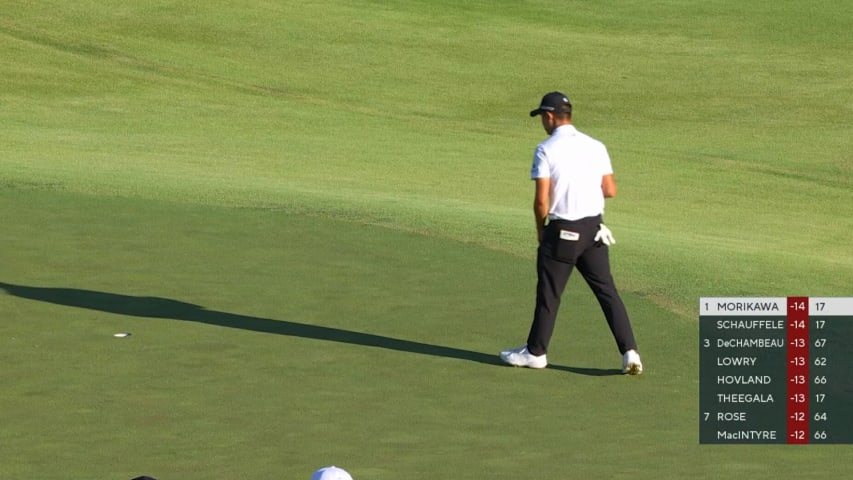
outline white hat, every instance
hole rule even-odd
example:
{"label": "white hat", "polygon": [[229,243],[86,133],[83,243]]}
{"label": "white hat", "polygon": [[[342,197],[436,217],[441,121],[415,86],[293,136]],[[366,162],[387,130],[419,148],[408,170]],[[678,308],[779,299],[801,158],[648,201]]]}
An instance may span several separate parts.
{"label": "white hat", "polygon": [[352,476],[346,471],[340,468],[333,466],[328,466],[330,467],[325,467],[318,470],[312,475],[311,480],[353,480]]}

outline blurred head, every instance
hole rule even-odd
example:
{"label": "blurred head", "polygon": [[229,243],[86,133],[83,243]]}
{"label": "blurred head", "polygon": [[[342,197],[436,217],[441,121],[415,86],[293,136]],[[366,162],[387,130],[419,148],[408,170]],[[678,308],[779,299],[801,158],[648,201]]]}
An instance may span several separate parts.
{"label": "blurred head", "polygon": [[325,467],[318,470],[312,475],[311,480],[354,480],[349,473],[342,469],[334,466],[328,466],[330,467]]}

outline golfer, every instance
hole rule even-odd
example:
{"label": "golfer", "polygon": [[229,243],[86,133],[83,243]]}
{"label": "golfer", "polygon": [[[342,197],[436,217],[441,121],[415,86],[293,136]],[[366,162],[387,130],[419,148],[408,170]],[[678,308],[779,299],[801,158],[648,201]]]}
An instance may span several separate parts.
{"label": "golfer", "polygon": [[530,112],[531,116],[541,116],[541,123],[549,137],[538,145],[534,155],[531,176],[535,182],[534,213],[538,238],[536,303],[532,322],[526,346],[500,352],[500,358],[509,365],[544,369],[547,365],[546,353],[554,328],[562,293],[574,268],[580,272],[597,298],[621,354],[623,373],[635,375],[642,373],[642,365],[626,309],[617,291],[611,274],[608,249],[615,241],[602,219],[606,198],[615,196],[617,189],[608,152],[602,143],[578,131],[572,124],[572,106],[567,96],[558,91],[544,95],[538,108]]}

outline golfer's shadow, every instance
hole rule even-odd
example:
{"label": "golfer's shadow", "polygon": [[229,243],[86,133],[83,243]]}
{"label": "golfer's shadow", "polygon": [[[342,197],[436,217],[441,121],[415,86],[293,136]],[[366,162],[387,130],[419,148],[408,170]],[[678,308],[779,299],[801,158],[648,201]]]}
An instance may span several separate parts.
{"label": "golfer's shadow", "polygon": [[[256,317],[210,310],[198,305],[160,297],[141,297],[79,289],[22,286],[0,282],[0,288],[17,297],[56,304],[130,316],[190,321],[219,326],[296,337],[352,344],[398,351],[477,362],[492,365],[502,365],[497,355],[376,335],[330,327]],[[586,375],[599,376],[620,374],[620,370],[571,367],[550,365],[550,368]]]}

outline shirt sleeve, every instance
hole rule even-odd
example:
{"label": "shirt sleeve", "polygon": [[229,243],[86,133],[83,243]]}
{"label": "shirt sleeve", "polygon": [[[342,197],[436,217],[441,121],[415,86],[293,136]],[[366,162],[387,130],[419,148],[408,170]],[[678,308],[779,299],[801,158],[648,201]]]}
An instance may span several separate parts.
{"label": "shirt sleeve", "polygon": [[551,175],[549,161],[548,163],[547,155],[543,147],[540,145],[536,150],[533,157],[531,172],[531,179],[544,178],[550,178]]}
{"label": "shirt sleeve", "polygon": [[613,172],[612,163],[609,154],[605,145],[601,143],[602,170],[603,168],[602,175],[609,175],[615,173]]}

